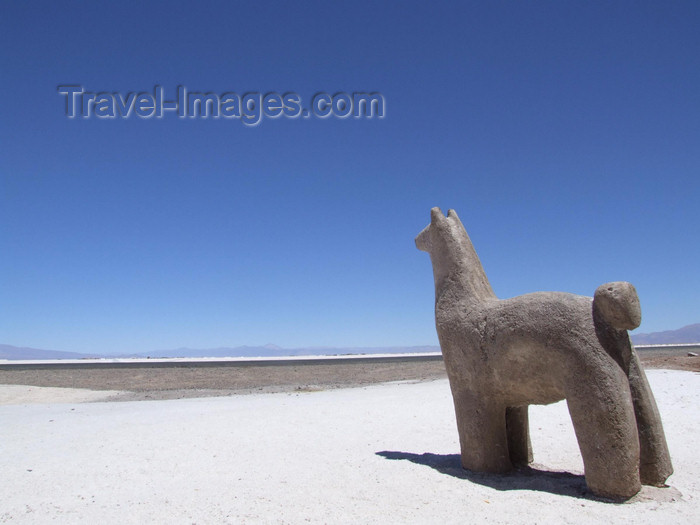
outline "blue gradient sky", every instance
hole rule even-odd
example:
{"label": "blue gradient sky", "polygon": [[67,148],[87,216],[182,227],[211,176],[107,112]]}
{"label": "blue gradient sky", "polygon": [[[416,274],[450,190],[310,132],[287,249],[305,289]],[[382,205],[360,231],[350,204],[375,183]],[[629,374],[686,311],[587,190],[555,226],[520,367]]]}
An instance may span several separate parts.
{"label": "blue gradient sky", "polygon": [[[604,281],[628,280],[637,286],[643,309],[642,332],[669,329],[700,321],[699,229],[700,225],[700,2],[236,2],[121,2],[109,3],[2,2],[0,20],[0,343],[84,352],[131,352],[187,346],[199,348],[248,344],[363,346],[436,344],[433,320],[433,283],[429,256],[414,249],[413,238],[427,223],[431,206],[456,209],[472,238],[497,295],[507,297],[540,290],[557,290],[589,295]],[[79,84],[89,91],[150,91],[157,83],[173,94],[179,84],[194,91],[297,92],[307,101],[315,92],[379,91],[386,98],[387,114],[383,120],[279,119],[249,128],[234,120],[126,119],[67,119],[57,85]]]}

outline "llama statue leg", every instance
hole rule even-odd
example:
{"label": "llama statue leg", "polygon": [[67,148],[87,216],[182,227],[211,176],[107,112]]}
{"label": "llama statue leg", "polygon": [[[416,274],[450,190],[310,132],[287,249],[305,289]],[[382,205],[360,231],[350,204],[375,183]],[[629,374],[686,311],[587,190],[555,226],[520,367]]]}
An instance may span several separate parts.
{"label": "llama statue leg", "polygon": [[673,472],[670,456],[658,409],[643,369],[640,364],[636,352],[632,351],[629,369],[629,384],[634,406],[640,445],[640,475],[642,483],[655,486],[663,486],[666,480]]}
{"label": "llama statue leg", "polygon": [[498,473],[510,471],[512,467],[509,455],[505,413],[505,408],[499,404],[488,402],[483,392],[474,392],[463,390],[453,392],[456,417],[460,442],[462,466],[469,470],[480,472],[491,472]]}
{"label": "llama statue leg", "polygon": [[528,405],[519,407],[508,407],[505,414],[509,455],[511,462],[514,466],[525,466],[533,462],[532,448],[529,434]]}
{"label": "llama statue leg", "polygon": [[584,374],[579,375],[567,394],[567,402],[579,445],[584,464],[586,482],[590,490],[596,495],[616,499],[630,498],[640,490],[639,462],[640,452],[634,409],[626,375],[619,367],[601,367],[597,370],[586,370]]}

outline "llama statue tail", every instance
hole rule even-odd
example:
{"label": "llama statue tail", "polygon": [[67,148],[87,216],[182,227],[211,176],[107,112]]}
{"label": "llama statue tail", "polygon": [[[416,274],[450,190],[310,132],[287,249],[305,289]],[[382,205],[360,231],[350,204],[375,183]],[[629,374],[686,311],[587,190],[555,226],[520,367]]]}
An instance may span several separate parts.
{"label": "llama statue tail", "polygon": [[[639,436],[640,452],[639,472],[642,484],[657,486],[664,486],[666,479],[674,472],[659,412],[645,373],[637,355],[626,333],[610,336],[609,332],[603,330],[607,333],[605,346],[612,351],[627,374]],[[596,289],[593,301],[594,317],[597,317],[610,327],[620,331],[637,328],[641,322],[641,310],[637,293],[633,285],[627,282],[610,282],[602,285]]]}
{"label": "llama statue tail", "polygon": [[620,330],[631,330],[637,328],[641,322],[641,309],[639,299],[636,290],[632,284],[628,282],[621,281],[606,283],[598,287],[595,292],[593,302],[594,308],[601,316],[604,321],[613,328]]}

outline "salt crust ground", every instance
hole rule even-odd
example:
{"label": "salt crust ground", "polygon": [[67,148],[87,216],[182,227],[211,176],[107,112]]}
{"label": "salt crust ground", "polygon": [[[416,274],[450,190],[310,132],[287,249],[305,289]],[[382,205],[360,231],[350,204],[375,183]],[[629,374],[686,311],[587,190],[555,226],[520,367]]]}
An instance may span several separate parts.
{"label": "salt crust ground", "polygon": [[[565,404],[530,408],[535,462],[534,469],[507,476],[470,474],[459,467],[457,438],[448,381],[385,384],[353,389],[161,401],[82,403],[109,395],[66,392],[57,403],[53,389],[0,386],[0,398],[17,403],[0,406],[0,523],[202,524],[235,523],[651,523],[700,523],[700,454],[700,412],[697,408],[700,373],[649,369],[648,375],[662,414],[675,469],[668,489],[646,489],[630,503],[616,504],[596,500],[585,492],[581,461]],[[19,397],[19,389],[31,388],[33,399]],[[40,404],[42,391],[51,404]]]}

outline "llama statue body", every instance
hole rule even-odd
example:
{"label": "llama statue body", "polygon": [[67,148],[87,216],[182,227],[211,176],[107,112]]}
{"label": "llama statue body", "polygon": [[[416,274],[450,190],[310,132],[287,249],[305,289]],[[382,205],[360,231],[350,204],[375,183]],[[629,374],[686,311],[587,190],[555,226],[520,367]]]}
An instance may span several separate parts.
{"label": "llama statue body", "polygon": [[532,462],[528,423],[528,404],[548,404],[566,399],[583,460],[587,485],[595,495],[616,499],[630,498],[640,490],[642,484],[662,486],[673,470],[658,410],[644,372],[626,330],[636,328],[642,319],[635,287],[625,282],[606,283],[597,289],[593,298],[566,293],[541,292],[500,300],[495,295],[463,225],[452,209],[445,217],[439,208],[432,208],[430,224],[416,238],[417,248],[430,254],[434,272],[436,327],[454,401],[463,468],[483,472],[503,472]]}

